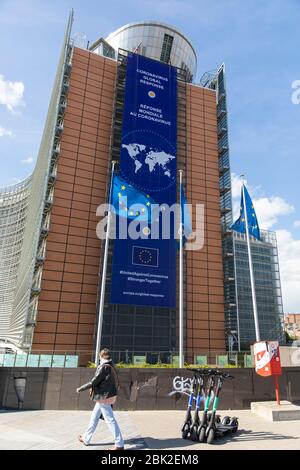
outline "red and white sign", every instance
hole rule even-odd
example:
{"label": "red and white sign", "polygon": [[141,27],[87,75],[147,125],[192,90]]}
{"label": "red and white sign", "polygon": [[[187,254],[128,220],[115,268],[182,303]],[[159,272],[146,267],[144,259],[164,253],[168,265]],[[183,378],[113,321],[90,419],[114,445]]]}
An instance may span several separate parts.
{"label": "red and white sign", "polygon": [[279,343],[276,341],[262,341],[254,344],[254,352],[256,373],[261,376],[265,377],[275,375],[281,375],[282,371],[281,370],[280,354],[279,347]]}

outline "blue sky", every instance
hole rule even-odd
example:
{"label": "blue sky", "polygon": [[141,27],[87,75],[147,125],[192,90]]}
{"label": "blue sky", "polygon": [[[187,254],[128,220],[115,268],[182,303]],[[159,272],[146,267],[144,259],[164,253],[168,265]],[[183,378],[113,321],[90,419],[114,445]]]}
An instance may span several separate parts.
{"label": "blue sky", "polygon": [[[291,262],[300,260],[300,205],[299,196],[300,144],[300,106],[292,103],[292,83],[300,78],[300,0],[151,0],[112,0],[108,2],[97,0],[53,0],[49,2],[34,0],[0,0],[0,169],[0,186],[9,185],[29,175],[34,167],[43,128],[68,13],[73,6],[75,13],[73,33],[82,32],[91,41],[108,34],[128,22],[150,19],[166,22],[180,28],[192,42],[198,54],[198,80],[205,71],[216,69],[222,62],[226,63],[230,130],[231,158],[233,172],[238,175],[242,172],[246,174],[250,189],[258,207],[257,212],[263,227],[277,230],[280,245],[283,283],[289,282],[289,288],[284,287],[287,308],[300,310],[300,300],[294,296],[300,279],[300,270]],[[238,179],[234,177],[234,197],[238,201]],[[6,97],[9,91],[15,96]]]}

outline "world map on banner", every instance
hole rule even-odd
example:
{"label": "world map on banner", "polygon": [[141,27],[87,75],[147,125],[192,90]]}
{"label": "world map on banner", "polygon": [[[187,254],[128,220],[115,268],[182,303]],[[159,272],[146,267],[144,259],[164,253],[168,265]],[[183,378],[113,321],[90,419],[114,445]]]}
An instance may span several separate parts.
{"label": "world map on banner", "polygon": [[143,130],[139,130],[132,135],[131,132],[123,141],[121,146],[122,160],[122,173],[129,181],[137,187],[142,190],[161,191],[168,188],[174,184],[176,180],[176,151],[169,143],[166,139],[156,135],[155,145],[154,146],[153,136]]}
{"label": "world map on banner", "polygon": [[151,148],[147,152],[147,146],[135,143],[131,143],[127,145],[123,143],[122,148],[126,148],[130,157],[133,159],[135,166],[135,174],[146,164],[150,173],[161,170],[166,177],[171,178],[171,169],[167,166],[174,158],[175,160],[175,156],[168,154],[164,151],[154,150]]}

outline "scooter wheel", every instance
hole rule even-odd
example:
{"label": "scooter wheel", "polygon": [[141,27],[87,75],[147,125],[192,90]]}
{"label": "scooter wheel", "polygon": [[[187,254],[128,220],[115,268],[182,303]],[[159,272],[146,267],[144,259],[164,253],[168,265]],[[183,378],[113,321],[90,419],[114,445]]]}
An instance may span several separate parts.
{"label": "scooter wheel", "polygon": [[197,434],[198,427],[195,425],[194,424],[191,430],[191,434],[190,437],[192,441],[198,441],[198,432]]}
{"label": "scooter wheel", "polygon": [[226,425],[230,424],[231,420],[230,416],[225,416],[222,420],[222,425]]}
{"label": "scooter wheel", "polygon": [[190,426],[187,424],[185,424],[182,429],[182,439],[187,439],[190,432]]}
{"label": "scooter wheel", "polygon": [[235,433],[237,432],[238,428],[238,419],[236,418],[232,418],[230,421],[230,426],[232,426],[232,432]]}
{"label": "scooter wheel", "polygon": [[208,444],[212,444],[215,438],[215,432],[213,428],[212,427],[209,431],[207,438],[207,442]]}
{"label": "scooter wheel", "polygon": [[201,443],[205,442],[205,437],[206,439],[205,433],[206,435],[206,430],[204,426],[203,425],[200,429],[199,434],[199,442]]}

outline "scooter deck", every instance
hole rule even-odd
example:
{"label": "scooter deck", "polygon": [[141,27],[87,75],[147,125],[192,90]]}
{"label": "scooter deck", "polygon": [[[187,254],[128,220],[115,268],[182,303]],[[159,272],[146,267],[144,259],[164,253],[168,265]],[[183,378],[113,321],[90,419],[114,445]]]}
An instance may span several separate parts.
{"label": "scooter deck", "polygon": [[232,433],[236,432],[238,428],[236,426],[232,426],[228,425],[217,424],[216,429],[215,427],[216,434],[220,436],[228,433]]}

